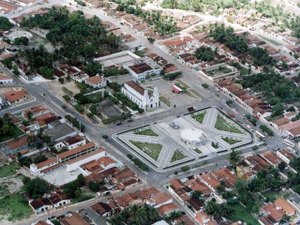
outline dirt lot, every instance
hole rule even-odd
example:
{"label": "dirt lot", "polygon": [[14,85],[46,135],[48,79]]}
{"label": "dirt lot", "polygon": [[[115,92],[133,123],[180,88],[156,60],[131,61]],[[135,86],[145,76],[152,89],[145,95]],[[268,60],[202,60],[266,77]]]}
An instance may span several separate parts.
{"label": "dirt lot", "polygon": [[196,92],[188,87],[186,87],[187,91],[187,93],[181,94],[177,94],[172,92],[172,87],[175,83],[179,82],[178,80],[172,81],[167,81],[160,79],[156,79],[158,80],[148,81],[143,84],[142,85],[147,89],[151,87],[152,88],[156,86],[161,96],[161,101],[165,103],[166,105],[171,106],[175,105],[178,106],[182,106],[192,104],[197,100],[201,99],[199,94],[193,94]]}
{"label": "dirt lot", "polygon": [[67,94],[63,91],[63,87],[67,88],[69,90],[75,94],[79,93],[80,91],[75,82],[73,81],[69,81],[71,82],[66,81],[64,82],[66,83],[62,84],[58,81],[52,81],[48,83],[49,89],[50,91],[56,95],[59,99],[64,100],[62,96],[66,95]]}

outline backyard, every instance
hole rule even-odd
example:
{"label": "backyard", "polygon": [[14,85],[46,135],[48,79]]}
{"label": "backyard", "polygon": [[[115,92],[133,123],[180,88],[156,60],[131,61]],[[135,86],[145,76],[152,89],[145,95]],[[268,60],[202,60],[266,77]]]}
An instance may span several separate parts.
{"label": "backyard", "polygon": [[130,141],[131,143],[148,155],[155,160],[157,160],[160,154],[162,147],[162,145],[153,143],[142,142],[136,141]]}
{"label": "backyard", "polygon": [[246,223],[247,224],[255,225],[259,225],[259,223],[255,217],[251,215],[247,209],[242,205],[239,203],[233,203],[235,204],[230,204],[230,208],[232,209],[232,213],[230,213],[229,219],[233,221],[242,221]]}
{"label": "backyard", "polygon": [[9,136],[3,135],[1,135],[0,139],[0,143],[7,140],[18,137],[19,136],[23,134],[23,133],[17,126],[13,125],[10,130],[11,132]]}
{"label": "backyard", "polygon": [[217,119],[215,124],[215,128],[222,131],[225,131],[234,133],[243,134],[243,132],[239,129],[233,125],[226,121],[226,120],[223,116],[219,115],[218,114]]}

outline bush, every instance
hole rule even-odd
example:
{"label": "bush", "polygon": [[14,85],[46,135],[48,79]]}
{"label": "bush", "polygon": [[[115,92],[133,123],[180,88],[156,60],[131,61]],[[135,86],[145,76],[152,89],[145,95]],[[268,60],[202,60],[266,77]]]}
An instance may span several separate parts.
{"label": "bush", "polygon": [[63,97],[66,101],[70,101],[70,97],[67,95],[63,95]]}
{"label": "bush", "polygon": [[74,108],[80,113],[83,113],[84,111],[84,107],[82,105],[78,104],[76,104],[75,106],[74,104]]}
{"label": "bush", "polygon": [[64,78],[59,78],[58,81],[62,84],[64,84]]}

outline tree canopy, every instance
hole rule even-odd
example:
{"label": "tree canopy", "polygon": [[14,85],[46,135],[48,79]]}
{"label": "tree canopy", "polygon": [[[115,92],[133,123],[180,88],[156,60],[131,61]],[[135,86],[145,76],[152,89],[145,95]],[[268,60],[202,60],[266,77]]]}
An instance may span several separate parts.
{"label": "tree canopy", "polygon": [[6,30],[4,31],[9,30],[13,27],[13,25],[9,20],[8,18],[1,16],[0,17],[0,29],[2,30]]}
{"label": "tree canopy", "polygon": [[89,19],[86,19],[82,11],[69,12],[66,7],[52,7],[47,13],[23,19],[21,26],[32,28],[37,27],[49,30],[46,36],[48,40],[55,45],[61,46],[58,51],[59,54],[67,58],[71,62],[77,62],[81,56],[86,60],[91,61],[96,54],[105,50],[108,50],[114,52],[120,47],[121,39],[113,34],[108,34],[102,24],[99,18],[95,16]]}
{"label": "tree canopy", "polygon": [[196,53],[194,53],[197,58],[198,59],[204,61],[213,61],[215,58],[215,52],[209,47],[202,46],[198,48],[195,52]]}
{"label": "tree canopy", "polygon": [[28,195],[32,198],[34,199],[44,196],[42,195],[48,192],[52,189],[53,189],[53,186],[51,185],[46,181],[40,178],[35,178],[31,180],[26,182],[25,186],[25,190]]}

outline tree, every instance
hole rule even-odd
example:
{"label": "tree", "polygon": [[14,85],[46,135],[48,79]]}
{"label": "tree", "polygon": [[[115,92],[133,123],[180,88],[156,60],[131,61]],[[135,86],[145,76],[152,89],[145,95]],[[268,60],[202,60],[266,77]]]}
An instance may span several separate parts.
{"label": "tree", "polygon": [[44,180],[40,178],[35,178],[31,180],[25,185],[25,190],[28,195],[32,198],[34,199],[44,196],[42,195],[48,192],[52,189],[53,189],[53,186],[49,184],[49,183]]}
{"label": "tree", "polygon": [[151,37],[149,37],[147,38],[150,43],[153,44],[155,41],[155,39]]}
{"label": "tree", "polygon": [[209,47],[202,46],[198,48],[195,52],[196,53],[194,53],[197,58],[197,59],[208,62],[211,61],[213,61],[215,58],[215,52]]}
{"label": "tree", "polygon": [[0,17],[0,29],[6,31],[6,30],[10,30],[13,26],[13,25],[9,20],[8,18],[1,16]]}
{"label": "tree", "polygon": [[101,187],[99,182],[94,181],[90,181],[88,184],[89,189],[93,192],[97,192],[100,190],[100,186]]}
{"label": "tree", "polygon": [[239,163],[241,159],[240,151],[235,151],[237,150],[232,149],[231,153],[229,154],[228,159],[233,168],[234,168],[235,172],[236,172],[236,168]]}
{"label": "tree", "polygon": [[283,172],[286,168],[287,166],[287,164],[283,161],[279,163],[278,166],[279,171]]}
{"label": "tree", "polygon": [[29,39],[26,37],[18,37],[14,39],[14,44],[17,45],[23,45],[27,46],[29,42]]}

